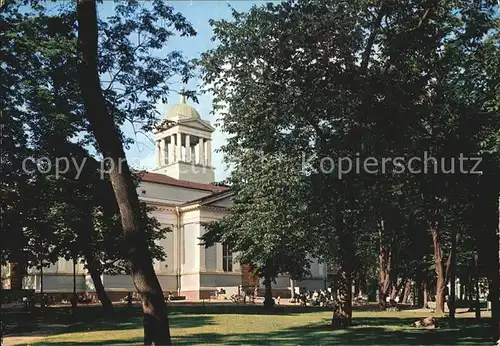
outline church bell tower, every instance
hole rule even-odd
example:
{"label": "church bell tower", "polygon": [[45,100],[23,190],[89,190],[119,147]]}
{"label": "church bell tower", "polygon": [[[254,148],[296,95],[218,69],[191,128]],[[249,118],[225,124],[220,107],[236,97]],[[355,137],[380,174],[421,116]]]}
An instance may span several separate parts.
{"label": "church bell tower", "polygon": [[214,182],[214,169],[212,166],[212,134],[215,130],[208,121],[201,119],[200,115],[195,108],[187,104],[183,89],[182,87],[180,103],[175,105],[167,111],[164,117],[168,125],[153,131],[156,144],[156,167],[153,172],[164,174],[173,178],[201,183],[210,183]]}

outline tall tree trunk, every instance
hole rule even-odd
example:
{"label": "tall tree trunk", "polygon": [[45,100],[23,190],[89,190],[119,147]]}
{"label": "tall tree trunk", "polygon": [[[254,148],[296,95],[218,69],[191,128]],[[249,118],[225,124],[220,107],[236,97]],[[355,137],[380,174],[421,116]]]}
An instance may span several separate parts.
{"label": "tall tree trunk", "polygon": [[391,300],[395,300],[397,296],[398,290],[399,292],[397,285],[397,283],[393,281],[391,285],[391,291],[390,298]]}
{"label": "tall tree trunk", "polygon": [[473,285],[474,287],[474,282],[471,276],[469,276],[469,278],[467,282],[467,298],[470,304],[471,308],[473,307],[473,303],[472,303],[474,299],[474,295],[473,294],[474,290]]}
{"label": "tall tree trunk", "polygon": [[384,310],[386,307],[386,298],[387,298],[390,285],[390,282],[388,270],[380,268],[379,294],[378,299],[380,309]]}
{"label": "tall tree trunk", "polygon": [[457,236],[455,226],[452,230],[451,249],[450,255],[451,259],[450,280],[450,290],[448,306],[449,308],[449,315],[452,326],[455,321],[455,308],[456,294],[455,290],[456,282],[456,248]]}
{"label": "tall tree trunk", "polygon": [[87,268],[93,281],[95,290],[98,298],[100,301],[104,310],[109,313],[113,312],[113,306],[111,301],[108,296],[104,286],[101,279],[101,274],[99,270],[99,265],[90,251],[85,253],[85,259],[87,264]]}
{"label": "tall tree trunk", "polygon": [[17,262],[9,263],[10,267],[10,288],[13,290],[21,290],[23,287],[23,281],[24,273],[26,272],[24,268],[21,264]]}
{"label": "tall tree trunk", "polygon": [[335,284],[335,300],[333,315],[331,324],[333,329],[342,329],[347,327],[351,325],[352,317],[352,279],[350,276],[350,274],[343,270],[340,270],[338,274],[338,279]]}
{"label": "tall tree trunk", "polygon": [[386,307],[386,300],[391,284],[392,246],[386,247],[384,239],[386,238],[385,235],[388,231],[388,227],[387,222],[383,219],[381,219],[378,224],[379,234],[379,294],[378,298],[379,304],[379,308],[384,311]]}
{"label": "tall tree trunk", "polygon": [[83,214],[83,219],[79,224],[75,226],[79,239],[79,240],[83,247],[83,252],[89,273],[93,281],[97,296],[101,303],[103,308],[106,313],[113,313],[113,305],[106,292],[101,277],[101,267],[95,256],[94,250],[92,247],[93,242],[92,241],[95,233],[93,220],[92,209],[90,208],[86,210],[82,210]]}
{"label": "tall tree trunk", "polygon": [[402,297],[399,302],[405,304],[408,303],[408,299],[411,291],[411,280],[409,279],[407,279],[405,283],[404,289],[402,295]]}
{"label": "tall tree trunk", "polygon": [[430,223],[430,232],[431,232],[434,250],[435,271],[436,275],[436,296],[435,294],[436,307],[435,312],[438,314],[443,314],[445,307],[445,290],[447,281],[448,273],[451,262],[451,256],[449,256],[445,267],[443,263],[443,255],[441,246],[438,235],[438,230],[439,224],[435,221]]}
{"label": "tall tree trunk", "polygon": [[352,322],[352,300],[353,280],[354,246],[352,237],[352,233],[346,225],[344,220],[343,211],[339,208],[337,208],[336,213],[335,226],[340,244],[339,255],[341,263],[341,267],[338,273],[338,277],[336,290],[338,294],[335,300],[333,315],[331,324],[333,329],[347,328]]}
{"label": "tall tree trunk", "polygon": [[72,258],[72,266],[73,270],[72,274],[73,282],[73,293],[71,303],[72,301],[72,307],[75,309],[77,307],[78,303],[78,299],[76,285],[76,262],[75,255],[73,255]]}
{"label": "tall tree trunk", "polygon": [[488,279],[489,296],[488,299],[491,303],[491,314],[493,340],[495,343],[500,340],[500,248],[499,250],[500,242],[499,236],[500,226],[500,166],[497,158],[491,155],[486,155],[483,159],[481,170],[485,173],[480,176],[480,185],[479,194],[481,202],[480,213],[479,219],[481,220],[481,227],[484,228],[484,241],[479,242],[482,248],[481,254],[484,271]]}
{"label": "tall tree trunk", "polygon": [[437,274],[436,286],[436,290],[435,299],[436,306],[435,310],[436,314],[442,314],[444,313],[445,305],[445,288],[446,286],[444,278],[441,274]]}
{"label": "tall tree trunk", "polygon": [[85,107],[86,115],[94,134],[100,150],[109,164],[108,171],[120,212],[125,244],[134,284],[141,297],[144,316],[144,345],[171,345],[171,340],[167,309],[162,290],[153,268],[151,255],[146,240],[137,192],[129,167],[125,159],[125,155],[120,135],[113,118],[109,112],[101,88],[98,66],[98,34],[96,0],[78,0],[77,7],[78,31],[78,68],[79,80]]}
{"label": "tall tree trunk", "polygon": [[428,289],[427,287],[427,283],[424,282],[423,285],[423,302],[422,306],[423,308],[427,308],[428,307],[429,295]]}
{"label": "tall tree trunk", "polygon": [[[480,320],[481,316],[480,297],[479,274],[478,276],[476,273],[475,282],[475,318]],[[476,266],[476,271],[477,269],[477,264]]]}
{"label": "tall tree trunk", "polygon": [[415,305],[419,306],[423,306],[424,298],[424,284],[420,277],[417,277],[416,283],[415,286]]}
{"label": "tall tree trunk", "polygon": [[359,284],[358,286],[358,290],[357,292],[358,296],[362,296],[366,294],[367,290],[367,281],[366,274],[363,272],[359,274],[358,279]]}
{"label": "tall tree trunk", "polygon": [[462,301],[464,300],[465,294],[465,289],[464,289],[465,287],[463,283],[463,278],[459,278],[459,286],[460,294],[458,299]]}
{"label": "tall tree trunk", "polygon": [[[489,273],[489,290],[491,305],[492,316],[493,336],[494,342],[500,341],[500,236],[500,196],[497,196],[496,201],[496,215],[495,219],[498,221],[495,228],[491,235],[492,239],[491,244],[492,248],[490,253],[497,258],[492,261],[492,267]],[[499,185],[500,177],[497,177],[497,183]],[[500,188],[497,188],[498,191]]]}
{"label": "tall tree trunk", "polygon": [[268,276],[266,275],[264,278],[265,293],[264,298],[264,306],[267,308],[272,308],[274,305],[274,300],[272,294],[272,279]]}
{"label": "tall tree trunk", "polygon": [[44,283],[43,266],[43,261],[40,268],[40,293],[41,305],[40,305],[43,309],[44,305],[44,296],[43,298],[44,292]]}

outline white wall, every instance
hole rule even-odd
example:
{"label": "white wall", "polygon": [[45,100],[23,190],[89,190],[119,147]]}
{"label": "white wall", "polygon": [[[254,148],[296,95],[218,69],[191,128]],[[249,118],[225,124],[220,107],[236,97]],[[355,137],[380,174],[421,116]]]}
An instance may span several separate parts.
{"label": "white wall", "polygon": [[217,254],[218,256],[217,248],[216,246],[212,246],[210,247],[205,249],[205,268],[207,272],[215,272],[217,269]]}
{"label": "white wall", "polygon": [[177,291],[177,276],[175,275],[158,275],[158,279],[162,288],[162,289],[165,293],[166,291],[175,292]]}
{"label": "white wall", "polygon": [[[207,191],[191,189],[180,187],[150,182],[143,181],[138,185],[137,191],[140,198],[147,201],[148,199],[170,204],[180,204],[212,194],[212,191]],[[147,193],[142,193],[144,189]]]}
{"label": "white wall", "polygon": [[214,169],[211,167],[204,166],[190,162],[176,162],[158,170],[159,173],[163,173],[169,176],[180,180],[184,180],[207,184],[209,184],[215,181],[214,174]]}
{"label": "white wall", "polygon": [[[44,292],[73,292],[73,276],[71,275],[52,274],[44,272],[43,279],[43,288]],[[23,288],[28,289],[33,289],[37,292],[40,292],[41,287],[41,283],[42,277],[38,274],[32,274],[24,277],[23,280]],[[77,292],[81,292],[85,291],[86,287],[85,276],[79,274],[76,278],[76,288]]]}
{"label": "white wall", "polygon": [[119,275],[103,275],[102,278],[103,284],[106,290],[113,291],[136,291],[131,275]]}
{"label": "white wall", "polygon": [[194,291],[199,290],[200,284],[200,278],[199,274],[184,274],[182,275],[181,276],[181,289],[184,291]]}
{"label": "white wall", "polygon": [[242,282],[242,278],[240,273],[220,273],[216,274],[208,273],[200,273],[200,290],[212,290],[214,291],[220,288],[226,289],[226,295],[234,294],[238,292],[238,287]]}
{"label": "white wall", "polygon": [[194,210],[192,211],[183,213],[182,218],[182,222],[183,226],[181,240],[183,244],[182,248],[183,250],[182,257],[183,259],[181,267],[182,272],[188,274],[200,272],[200,249],[201,249],[199,237],[201,228],[199,214],[199,210]]}
{"label": "white wall", "polygon": [[[223,272],[222,257],[222,248],[221,244],[217,244],[209,248],[202,249],[202,253],[204,253],[205,271],[208,272]],[[219,220],[225,216],[227,212],[220,210],[216,210],[202,207],[200,211],[200,223],[207,223]],[[238,262],[237,264],[233,264],[233,272],[237,272],[240,270]],[[202,228],[202,235],[207,231]]]}
{"label": "white wall", "polygon": [[165,261],[160,261],[154,260],[154,266],[156,273],[161,274],[167,274],[176,273],[175,258],[176,254],[175,250],[174,237],[175,239],[173,231],[166,234],[166,238],[157,241],[157,244],[161,246],[164,250],[166,254],[166,258]]}

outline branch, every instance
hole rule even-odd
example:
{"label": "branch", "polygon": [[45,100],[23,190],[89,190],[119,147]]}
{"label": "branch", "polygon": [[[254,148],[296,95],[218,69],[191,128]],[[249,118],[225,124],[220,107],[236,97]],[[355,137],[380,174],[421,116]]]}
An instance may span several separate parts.
{"label": "branch", "polygon": [[428,8],[425,12],[422,18],[420,18],[418,26],[414,29],[416,29],[420,28],[430,12],[431,8]]}
{"label": "branch", "polygon": [[375,40],[379,28],[382,20],[385,15],[387,8],[385,0],[380,1],[379,9],[375,18],[372,24],[370,35],[368,38],[366,47],[362,55],[362,59],[360,67],[360,73],[363,74],[365,73],[367,69],[370,56]]}
{"label": "branch", "polygon": [[[123,70],[125,65],[122,65],[109,82],[109,84],[107,88],[103,91],[105,92],[109,91],[112,87],[117,77]],[[152,40],[150,40],[138,45],[132,50],[132,55],[134,55],[138,49],[143,47],[151,41]],[[110,74],[111,76],[111,73]]]}
{"label": "branch", "polygon": [[451,252],[448,256],[446,263],[445,274],[445,282],[448,282],[449,278],[450,271],[451,265]]}

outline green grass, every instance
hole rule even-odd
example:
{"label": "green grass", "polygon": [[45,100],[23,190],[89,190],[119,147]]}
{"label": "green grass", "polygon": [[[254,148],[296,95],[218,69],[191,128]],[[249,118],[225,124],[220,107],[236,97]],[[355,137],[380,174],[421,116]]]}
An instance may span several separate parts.
{"label": "green grass", "polygon": [[[386,312],[366,311],[355,311],[352,328],[344,330],[332,331],[329,327],[331,312],[318,309],[279,308],[269,315],[259,306],[239,307],[235,306],[223,307],[219,306],[191,307],[173,307],[170,317],[172,335],[174,344],[249,344],[260,345],[264,344],[297,345],[367,344],[462,345],[491,345],[489,321],[484,319],[478,323],[472,318],[458,318],[455,328],[443,327],[436,330],[420,330],[408,326],[419,317],[429,316],[428,312],[416,311]],[[53,335],[34,341],[34,345],[141,345],[143,335],[142,319],[138,310],[129,311],[121,308],[114,318],[97,318],[101,310],[89,308],[80,310],[75,318],[75,323]]]}

